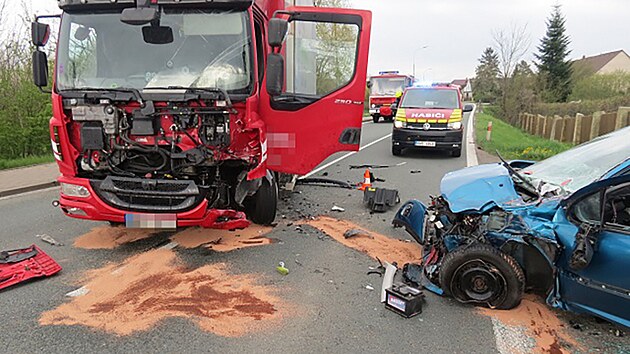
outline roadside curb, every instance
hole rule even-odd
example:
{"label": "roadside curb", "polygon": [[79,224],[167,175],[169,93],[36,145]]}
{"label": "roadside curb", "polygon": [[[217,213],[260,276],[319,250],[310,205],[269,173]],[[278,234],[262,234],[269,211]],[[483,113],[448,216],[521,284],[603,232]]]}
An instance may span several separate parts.
{"label": "roadside curb", "polygon": [[474,103],[474,108],[470,115],[467,126],[466,139],[466,153],[467,167],[478,166],[479,162],[477,154],[477,147],[475,143],[475,124],[474,124],[477,107]]}
{"label": "roadside curb", "polygon": [[45,189],[57,186],[59,185],[59,182],[55,181],[43,183],[22,187],[8,190],[0,191],[0,198],[11,196],[24,193]]}

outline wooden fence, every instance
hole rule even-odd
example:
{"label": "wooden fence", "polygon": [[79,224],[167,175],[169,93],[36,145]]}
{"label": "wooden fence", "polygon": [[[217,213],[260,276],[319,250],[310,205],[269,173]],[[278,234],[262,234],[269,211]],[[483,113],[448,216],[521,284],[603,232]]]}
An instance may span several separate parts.
{"label": "wooden fence", "polygon": [[520,128],[531,134],[552,140],[575,144],[579,144],[593,139],[597,137],[630,125],[630,107],[621,107],[615,112],[611,112],[607,113],[602,111],[587,115],[578,113],[574,116],[546,116],[523,113],[519,114]]}

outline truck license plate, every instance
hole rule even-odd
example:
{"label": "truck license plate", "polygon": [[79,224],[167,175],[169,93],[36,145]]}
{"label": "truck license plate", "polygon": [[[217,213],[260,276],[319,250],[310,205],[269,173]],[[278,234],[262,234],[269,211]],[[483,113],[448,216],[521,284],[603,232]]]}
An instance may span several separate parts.
{"label": "truck license plate", "polygon": [[176,214],[125,214],[125,224],[127,228],[154,229],[166,229],[175,230],[177,226],[177,219]]}
{"label": "truck license plate", "polygon": [[436,143],[432,141],[416,141],[415,144],[415,146],[422,147],[435,147],[436,145]]}

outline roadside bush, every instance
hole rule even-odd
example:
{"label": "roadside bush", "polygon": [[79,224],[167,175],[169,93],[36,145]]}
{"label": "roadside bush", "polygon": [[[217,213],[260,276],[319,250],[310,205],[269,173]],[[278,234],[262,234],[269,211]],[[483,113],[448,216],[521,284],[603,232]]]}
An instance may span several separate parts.
{"label": "roadside bush", "polygon": [[598,100],[586,100],[563,103],[540,103],[533,105],[532,112],[527,113],[539,114],[547,116],[559,115],[562,116],[568,115],[573,116],[577,113],[590,114],[597,111],[615,111],[622,106],[630,106],[630,95],[614,97],[611,98]]}
{"label": "roadside bush", "polygon": [[575,82],[570,100],[574,101],[579,100],[598,100],[621,96],[630,96],[630,73],[618,71],[613,73],[592,75],[583,78]]}

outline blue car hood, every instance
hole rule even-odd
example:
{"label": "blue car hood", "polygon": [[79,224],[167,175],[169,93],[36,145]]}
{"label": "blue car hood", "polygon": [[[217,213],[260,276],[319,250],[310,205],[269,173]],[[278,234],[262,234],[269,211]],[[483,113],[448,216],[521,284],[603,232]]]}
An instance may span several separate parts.
{"label": "blue car hood", "polygon": [[441,182],[441,194],[448,203],[452,211],[456,213],[465,212],[478,212],[482,213],[496,206],[504,207],[522,204],[522,200],[515,190],[514,185],[508,170],[500,163],[470,167],[449,173],[444,176]]}

